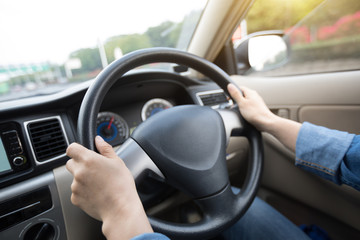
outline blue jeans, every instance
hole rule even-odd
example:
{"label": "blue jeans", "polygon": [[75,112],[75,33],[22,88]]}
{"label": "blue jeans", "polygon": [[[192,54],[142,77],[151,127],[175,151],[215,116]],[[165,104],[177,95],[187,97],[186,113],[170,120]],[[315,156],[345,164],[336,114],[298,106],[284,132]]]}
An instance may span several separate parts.
{"label": "blue jeans", "polygon": [[[269,240],[276,239],[278,240],[282,239],[291,240],[308,240],[310,239],[301,229],[272,207],[268,204],[259,198],[256,198],[248,210],[240,220],[226,231],[222,233],[222,237],[227,240],[239,240],[254,239],[258,240],[263,239]],[[234,193],[240,190],[233,188]]]}
{"label": "blue jeans", "polygon": [[[310,238],[298,227],[264,201],[259,198],[256,198],[244,216],[235,224],[227,230],[223,232],[220,237],[226,240],[237,240],[241,239],[244,240],[248,239],[259,240],[263,239],[270,240],[276,239],[279,240],[310,240]],[[171,240],[163,234],[156,233],[146,233],[131,239],[134,240]],[[235,193],[240,190],[236,188],[232,188]]]}

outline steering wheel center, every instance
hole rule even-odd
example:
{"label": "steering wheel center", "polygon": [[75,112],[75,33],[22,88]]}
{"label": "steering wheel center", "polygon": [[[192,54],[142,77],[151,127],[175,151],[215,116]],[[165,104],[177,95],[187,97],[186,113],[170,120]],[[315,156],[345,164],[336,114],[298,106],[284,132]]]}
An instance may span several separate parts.
{"label": "steering wheel center", "polygon": [[150,118],[138,127],[131,136],[144,150],[164,174],[168,183],[196,198],[200,198],[212,195],[221,191],[228,183],[228,175],[226,165],[226,141],[224,124],[221,117],[218,112],[208,107],[204,107],[193,105],[189,105],[170,108]]}

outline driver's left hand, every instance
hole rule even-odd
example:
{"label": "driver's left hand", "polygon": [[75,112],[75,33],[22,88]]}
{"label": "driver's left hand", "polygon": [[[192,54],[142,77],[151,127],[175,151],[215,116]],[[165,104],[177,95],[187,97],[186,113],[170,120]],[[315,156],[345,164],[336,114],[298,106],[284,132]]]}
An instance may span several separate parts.
{"label": "driver's left hand", "polygon": [[129,239],[140,234],[153,231],[149,223],[141,202],[137,193],[133,177],[124,163],[115,153],[111,145],[105,142],[100,136],[95,137],[95,144],[100,154],[90,150],[76,143],[71,144],[67,150],[67,154],[71,159],[67,162],[66,167],[74,177],[71,187],[72,193],[71,200],[73,204],[79,207],[92,217],[103,222],[103,232],[107,239]]}

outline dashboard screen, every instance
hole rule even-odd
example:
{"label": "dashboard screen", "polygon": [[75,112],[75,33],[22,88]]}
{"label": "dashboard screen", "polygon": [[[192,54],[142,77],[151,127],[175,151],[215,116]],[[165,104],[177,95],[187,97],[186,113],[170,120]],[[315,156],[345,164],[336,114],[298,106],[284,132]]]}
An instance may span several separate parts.
{"label": "dashboard screen", "polygon": [[5,149],[2,141],[0,137],[0,173],[10,170],[11,170],[11,167],[8,160],[7,155],[5,151]]}

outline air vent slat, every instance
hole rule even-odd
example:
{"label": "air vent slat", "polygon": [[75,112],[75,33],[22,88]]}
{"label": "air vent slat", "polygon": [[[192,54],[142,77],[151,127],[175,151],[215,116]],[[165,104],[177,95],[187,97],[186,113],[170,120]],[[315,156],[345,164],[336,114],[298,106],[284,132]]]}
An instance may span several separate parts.
{"label": "air vent slat", "polygon": [[62,135],[62,131],[61,133],[60,130],[54,129],[56,130],[46,131],[40,132],[36,134],[34,134],[34,138],[42,137],[43,136],[49,134],[56,135],[54,136],[58,135]]}
{"label": "air vent slat", "polygon": [[35,124],[34,122],[34,127],[33,125],[34,130],[41,129],[47,129],[50,127],[48,126],[53,126],[57,127],[59,126],[55,123],[57,122],[48,122],[48,123],[41,125]]}
{"label": "air vent slat", "polygon": [[55,118],[53,119],[49,119],[42,121],[32,122],[28,124],[28,128],[30,139],[31,140],[35,156],[38,162],[42,162],[59,156],[66,152],[67,144],[65,138],[64,133],[61,127],[59,119]]}
{"label": "air vent slat", "polygon": [[34,144],[35,145],[41,145],[45,144],[50,141],[50,142],[54,144],[55,143],[59,143],[63,142],[63,137],[61,136],[47,136],[45,137],[37,138],[33,138]]}
{"label": "air vent slat", "polygon": [[38,145],[37,149],[41,151],[59,151],[57,150],[58,148],[60,152],[61,149],[61,152],[64,146],[66,147],[66,145],[61,143],[60,145],[50,144],[46,146]]}

